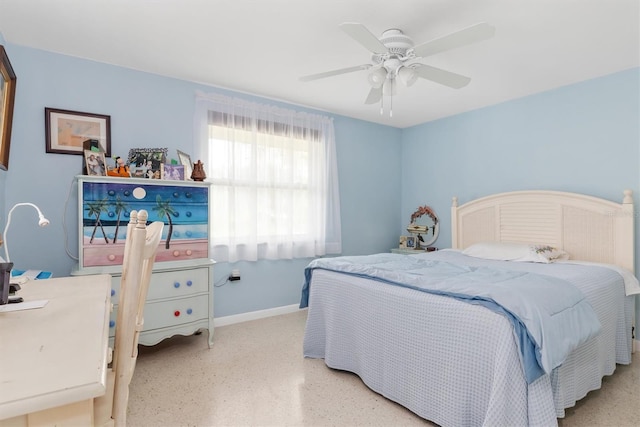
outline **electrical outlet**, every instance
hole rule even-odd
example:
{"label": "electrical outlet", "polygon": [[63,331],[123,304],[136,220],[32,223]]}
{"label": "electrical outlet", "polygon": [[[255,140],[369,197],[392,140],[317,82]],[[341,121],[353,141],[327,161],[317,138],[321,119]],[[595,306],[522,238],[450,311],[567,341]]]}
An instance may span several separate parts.
{"label": "electrical outlet", "polygon": [[233,269],[235,270],[232,270],[229,276],[229,280],[231,281],[235,281],[240,280],[240,271],[237,269]]}

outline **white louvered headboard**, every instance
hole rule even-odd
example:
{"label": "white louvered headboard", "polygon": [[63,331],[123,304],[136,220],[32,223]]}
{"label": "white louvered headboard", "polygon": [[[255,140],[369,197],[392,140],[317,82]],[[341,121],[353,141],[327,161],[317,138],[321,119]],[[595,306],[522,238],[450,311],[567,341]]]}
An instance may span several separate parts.
{"label": "white louvered headboard", "polygon": [[561,248],[568,252],[571,259],[612,264],[634,271],[634,212],[631,190],[625,190],[622,204],[590,196],[572,193],[553,191],[520,191],[496,194],[478,199],[458,206],[457,198],[453,197],[453,204],[451,209],[452,221],[452,248],[463,249],[477,242],[511,242],[541,244],[546,244]]}

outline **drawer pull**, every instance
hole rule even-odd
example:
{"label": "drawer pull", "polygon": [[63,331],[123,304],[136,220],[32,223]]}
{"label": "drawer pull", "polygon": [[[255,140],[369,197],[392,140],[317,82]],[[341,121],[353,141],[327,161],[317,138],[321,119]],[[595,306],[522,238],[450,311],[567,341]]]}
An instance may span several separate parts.
{"label": "drawer pull", "polygon": [[193,284],[194,283],[190,280],[189,279],[186,283],[188,287],[192,286]]}
{"label": "drawer pull", "polygon": [[178,282],[174,282],[174,288],[178,288],[180,287],[180,283]]}
{"label": "drawer pull", "polygon": [[115,326],[115,322],[114,320],[110,320],[109,323],[109,327],[112,328]]}
{"label": "drawer pull", "polygon": [[111,289],[111,296],[114,296],[116,292],[115,291],[114,289]]}
{"label": "drawer pull", "polygon": [[179,312],[181,311],[177,310],[174,312],[174,316],[177,317],[179,317],[181,313]]}
{"label": "drawer pull", "polygon": [[107,255],[109,256],[107,257],[109,261],[114,261],[116,259],[116,255],[112,254],[109,254],[111,255]]}
{"label": "drawer pull", "polygon": [[193,311],[191,308],[188,308],[186,312],[187,312],[188,315],[191,315]]}
{"label": "drawer pull", "polygon": [[185,252],[187,256],[191,256],[192,255],[192,251],[191,249],[187,249]]}
{"label": "drawer pull", "polygon": [[174,250],[172,254],[173,254],[174,257],[178,257],[180,254],[181,253],[177,250]]}

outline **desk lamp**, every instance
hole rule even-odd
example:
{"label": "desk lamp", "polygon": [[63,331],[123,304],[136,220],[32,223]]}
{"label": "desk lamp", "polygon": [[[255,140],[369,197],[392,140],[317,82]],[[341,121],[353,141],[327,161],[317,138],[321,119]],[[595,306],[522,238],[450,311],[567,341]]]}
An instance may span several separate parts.
{"label": "desk lamp", "polygon": [[7,222],[3,234],[4,245],[6,261],[8,264],[10,261],[7,237],[7,233],[11,220],[11,216],[13,212],[17,207],[22,206],[30,206],[34,208],[37,212],[39,216],[39,220],[38,224],[40,227],[44,227],[50,224],[49,219],[46,219],[40,210],[35,204],[29,203],[18,203],[13,206],[9,212],[7,218]]}

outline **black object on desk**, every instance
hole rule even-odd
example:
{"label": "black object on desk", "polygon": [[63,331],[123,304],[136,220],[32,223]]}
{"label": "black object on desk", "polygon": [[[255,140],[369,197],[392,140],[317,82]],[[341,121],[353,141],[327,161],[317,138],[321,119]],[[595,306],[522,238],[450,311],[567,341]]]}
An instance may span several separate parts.
{"label": "black object on desk", "polygon": [[10,284],[10,272],[13,266],[13,262],[5,262],[0,264],[0,305],[4,305],[8,303],[9,298]]}

